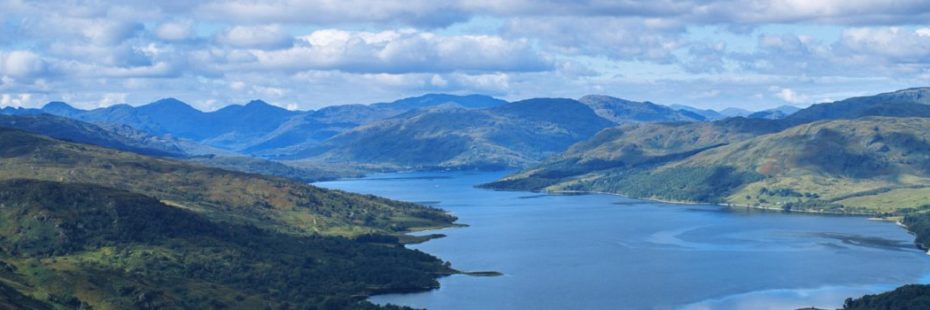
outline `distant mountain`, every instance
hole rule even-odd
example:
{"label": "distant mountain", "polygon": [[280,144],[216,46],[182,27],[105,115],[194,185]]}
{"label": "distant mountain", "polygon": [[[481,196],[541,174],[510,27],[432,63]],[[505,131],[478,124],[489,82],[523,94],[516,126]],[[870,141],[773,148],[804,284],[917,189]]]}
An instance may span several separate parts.
{"label": "distant mountain", "polygon": [[485,109],[467,109],[457,106],[440,106],[428,109],[415,110],[398,116],[359,127],[331,138],[318,147],[299,152],[296,157],[311,156],[326,162],[347,162],[409,168],[495,169],[524,166],[561,151],[573,143],[589,137],[613,123],[598,116],[586,105],[572,99],[530,99]]}
{"label": "distant mountain", "polygon": [[253,101],[246,105],[232,105],[214,112],[202,112],[174,98],[168,98],[138,107],[126,105],[119,105],[86,111],[73,108],[64,103],[56,102],[50,103],[41,109],[44,112],[98,124],[117,124],[126,125],[156,135],[170,135],[174,137],[204,142],[210,145],[226,148],[232,148],[239,141],[261,135],[275,129],[280,123],[299,113],[273,106],[261,101]]}
{"label": "distant mountain", "polygon": [[717,111],[710,109],[701,109],[685,105],[678,104],[674,104],[669,106],[671,108],[680,111],[688,112],[693,113],[699,115],[708,121],[721,120],[719,119],[727,118],[724,116]]}
{"label": "distant mountain", "polygon": [[638,197],[688,201],[722,202],[799,210],[873,214],[920,206],[920,198],[930,194],[930,148],[925,134],[930,128],[926,89],[911,89],[901,91],[816,105],[779,120],[734,118],[708,123],[677,124],[645,124],[622,126],[606,130],[592,138],[574,145],[562,155],[488,185],[494,188],[509,189],[606,191]]}
{"label": "distant mountain", "polygon": [[421,96],[401,99],[388,103],[379,103],[370,105],[372,108],[377,109],[399,111],[406,111],[437,106],[445,104],[453,104],[468,109],[476,109],[491,108],[503,105],[507,103],[506,101],[483,95],[467,95],[463,96],[444,94],[427,94]]}
{"label": "distant mountain", "polygon": [[719,111],[720,115],[724,117],[745,117],[753,113],[753,112],[748,110],[739,108],[730,107]]}
{"label": "distant mountain", "polygon": [[623,123],[640,122],[664,122],[687,121],[704,121],[706,118],[697,113],[683,110],[676,110],[669,107],[656,104],[649,102],[637,102],[601,95],[587,95],[578,100],[578,101],[590,107],[598,116],[619,124]]}
{"label": "distant mountain", "polygon": [[706,150],[749,139],[753,137],[782,130],[783,126],[774,121],[762,119],[730,118],[713,122],[629,124],[603,130],[593,137],[573,145],[565,152],[541,164],[505,178],[489,186],[505,189],[540,190],[594,173],[604,173],[655,166],[683,159]]}
{"label": "distant mountain", "polygon": [[[627,154],[612,155],[617,161],[626,160],[626,165],[612,164],[570,174],[562,174],[558,167],[571,167],[557,162],[533,168],[489,185],[498,188],[532,188],[556,191],[573,190],[612,192],[637,197],[681,201],[720,202],[796,210],[875,214],[906,208],[917,208],[924,204],[919,198],[930,194],[930,142],[924,133],[930,130],[930,118],[903,118],[872,117],[854,120],[838,120],[801,125],[780,132],[758,136],[737,142],[712,144],[702,148],[700,144],[680,152],[643,158]],[[624,145],[624,149],[635,147],[633,143]]]}
{"label": "distant mountain", "polygon": [[196,149],[204,147],[187,141],[155,136],[134,129],[125,125],[96,125],[68,118],[45,114],[22,114],[20,115],[0,115],[0,127],[17,129],[68,141],[94,145],[151,156],[165,156],[195,162],[207,166],[245,172],[285,177],[310,182],[331,179],[346,176],[357,176],[358,172],[351,171],[346,169],[326,167],[300,168],[265,159],[225,153],[211,148],[210,155],[200,155]]}
{"label": "distant mountain", "polygon": [[799,124],[826,119],[850,119],[867,116],[897,116],[904,117],[909,116],[930,117],[930,88],[913,88],[870,96],[856,97],[828,103],[817,104],[793,114],[785,119],[793,124]]}
{"label": "distant mountain", "polygon": [[11,128],[49,136],[59,139],[100,146],[147,155],[177,157],[183,157],[187,154],[172,140],[158,137],[139,131],[127,126],[114,125],[107,128],[84,122],[48,114],[27,114],[25,115],[0,115],[0,127]]}
{"label": "distant mountain", "polygon": [[752,113],[745,117],[754,118],[773,119],[773,120],[785,118],[801,110],[802,109],[794,106],[785,105],[775,108]]}
{"label": "distant mountain", "polygon": [[507,102],[489,96],[475,95],[462,96],[442,94],[430,94],[422,96],[407,98],[392,102],[367,105],[351,105],[327,107],[317,111],[290,111],[256,99],[244,105],[231,105],[213,112],[202,112],[176,99],[168,98],[138,107],[119,105],[86,111],[74,108],[62,102],[50,102],[42,110],[26,109],[4,109],[3,114],[39,113],[43,112],[97,124],[116,124],[129,126],[156,136],[166,135],[178,139],[184,139],[232,152],[274,157],[291,155],[295,149],[303,149],[315,146],[326,139],[360,125],[395,116],[412,110],[443,105],[454,105],[469,109],[488,108],[502,105]]}

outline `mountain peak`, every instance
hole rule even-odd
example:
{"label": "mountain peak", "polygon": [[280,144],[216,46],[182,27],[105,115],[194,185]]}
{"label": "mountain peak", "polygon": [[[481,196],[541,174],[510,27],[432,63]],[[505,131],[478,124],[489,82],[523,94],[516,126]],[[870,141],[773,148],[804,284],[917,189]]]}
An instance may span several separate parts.
{"label": "mountain peak", "polygon": [[68,104],[64,102],[58,101],[53,101],[48,103],[44,106],[42,108],[43,111],[76,111],[79,110],[75,108]]}
{"label": "mountain peak", "polygon": [[274,106],[262,100],[258,99],[255,99],[250,101],[244,106],[249,107],[274,107]]}

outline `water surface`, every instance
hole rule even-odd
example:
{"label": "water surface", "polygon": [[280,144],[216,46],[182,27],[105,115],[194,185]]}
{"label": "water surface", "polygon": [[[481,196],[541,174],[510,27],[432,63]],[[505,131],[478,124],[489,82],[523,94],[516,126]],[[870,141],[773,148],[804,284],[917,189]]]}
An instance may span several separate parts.
{"label": "water surface", "polygon": [[913,247],[913,236],[891,223],[872,221],[858,217],[825,216],[734,211],[715,206],[686,206],[636,200],[606,195],[542,195],[534,193],[489,191],[472,187],[499,178],[503,173],[440,172],[422,173],[381,174],[362,179],[317,183],[321,186],[429,204],[449,211],[470,227],[440,230],[448,237],[410,246],[451,262],[455,268],[465,271],[498,271],[505,275],[498,277],[451,276],[440,279],[441,288],[430,292],[373,296],[370,301],[433,309],[767,309],[786,309],[806,306],[839,307],[846,297],[884,291],[908,283],[923,282],[930,269],[930,257]]}

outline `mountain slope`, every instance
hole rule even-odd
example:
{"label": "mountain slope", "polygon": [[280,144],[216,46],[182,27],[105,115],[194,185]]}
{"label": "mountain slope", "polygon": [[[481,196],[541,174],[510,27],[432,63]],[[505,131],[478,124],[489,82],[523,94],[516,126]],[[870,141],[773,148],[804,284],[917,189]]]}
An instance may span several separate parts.
{"label": "mountain slope", "polygon": [[532,176],[549,167],[536,168],[491,185],[501,187],[515,187],[532,185],[552,191],[571,190],[612,192],[638,197],[685,201],[722,202],[782,209],[822,212],[878,214],[922,206],[930,196],[930,141],[925,133],[930,129],[930,118],[869,117],[860,119],[824,121],[797,126],[786,130],[698,151],[672,160],[637,166],[615,166],[587,171],[547,183],[533,182]]}
{"label": "mountain slope", "polygon": [[930,117],[930,88],[913,88],[870,96],[856,97],[829,103],[817,104],[797,112],[786,118],[789,123],[796,125],[826,119],[850,119],[867,116],[889,116],[912,117]]}
{"label": "mountain slope", "polygon": [[590,108],[576,101],[568,99],[530,99],[487,109],[467,109],[456,106],[442,106],[409,112],[389,119],[362,126],[332,138],[319,147],[307,150],[297,156],[313,156],[319,160],[327,162],[346,162],[405,168],[416,168],[495,169],[524,166],[561,151],[573,143],[588,137],[609,126],[610,122],[597,116]]}
{"label": "mountain slope", "polygon": [[172,140],[156,137],[133,129],[127,126],[111,126],[107,128],[67,118],[44,114],[35,115],[0,115],[0,127],[12,128],[49,136],[54,138],[90,144],[148,155],[177,157],[186,156],[185,152]]}
{"label": "mountain slope", "polygon": [[637,102],[601,95],[588,95],[579,99],[578,101],[590,107],[598,116],[619,124],[635,122],[665,122],[688,121],[702,121],[706,118],[694,112],[672,109],[672,108],[648,102]]}
{"label": "mountain slope", "polygon": [[624,125],[603,130],[592,138],[573,145],[564,153],[541,164],[505,178],[487,186],[504,189],[538,190],[594,172],[605,170],[630,169],[653,166],[682,159],[705,150],[748,139],[766,133],[776,132],[784,128],[776,122],[762,119],[729,118],[725,120],[710,122],[634,124]]}
{"label": "mountain slope", "polygon": [[247,224],[293,234],[325,234],[354,235],[373,232],[390,233],[421,227],[446,226],[455,219],[439,210],[373,197],[322,189],[292,180],[216,169],[177,161],[155,158],[87,145],[64,142],[9,129],[0,129],[0,179],[15,179],[20,178],[67,182],[87,183],[130,191],[154,197],[168,204],[197,212],[215,220]]}
{"label": "mountain slope", "polygon": [[426,254],[401,247],[370,244],[336,237],[301,237],[265,231],[251,227],[214,222],[196,213],[166,205],[146,196],[94,185],[24,180],[0,181],[0,255],[0,305],[11,303],[13,307],[48,308],[43,303],[63,308],[123,309],[284,308],[370,308],[374,306],[357,303],[358,296],[385,291],[399,292],[424,290],[437,287],[436,276],[454,272],[439,260]]}

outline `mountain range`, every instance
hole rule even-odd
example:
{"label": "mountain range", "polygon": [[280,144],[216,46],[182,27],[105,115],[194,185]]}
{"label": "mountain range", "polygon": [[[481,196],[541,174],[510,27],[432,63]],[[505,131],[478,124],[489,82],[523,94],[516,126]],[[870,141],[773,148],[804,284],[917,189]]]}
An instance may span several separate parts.
{"label": "mountain range", "polygon": [[[201,112],[178,100],[170,98],[137,107],[122,104],[93,110],[80,110],[61,102],[51,102],[41,109],[4,109],[2,114],[51,114],[95,124],[105,128],[121,126],[145,133],[183,150],[188,155],[217,155],[225,159],[218,162],[232,169],[230,157],[256,159],[297,160],[304,165],[311,165],[327,177],[345,175],[341,168],[331,169],[326,168],[335,165],[373,169],[422,169],[427,167],[448,169],[493,169],[525,167],[564,150],[568,145],[589,138],[600,129],[619,124],[655,122],[695,122],[721,118],[720,113],[709,117],[692,109],[678,108],[599,95],[584,96],[578,100],[560,99],[564,105],[575,107],[564,111],[582,120],[576,124],[550,117],[560,113],[556,110],[543,125],[533,123],[540,115],[533,115],[533,108],[522,103],[540,103],[540,109],[546,110],[544,103],[556,99],[538,98],[512,103],[484,95],[468,95],[428,94],[384,103],[333,106],[314,111],[289,111],[256,99],[244,105],[231,105],[213,112]],[[388,149],[430,150],[411,152],[392,152]],[[785,115],[780,112],[759,117],[776,118]],[[441,121],[457,118],[469,119],[469,122]],[[277,167],[253,172],[285,171]],[[323,178],[312,176],[304,178],[309,180]]]}
{"label": "mountain range", "polygon": [[490,188],[557,191],[592,191],[618,193],[635,197],[694,202],[714,202],[819,212],[879,214],[920,207],[930,195],[930,152],[926,133],[930,128],[930,88],[916,88],[814,105],[782,119],[764,119],[732,118],[714,122],[639,124],[624,125],[604,130],[590,139],[573,145],[565,153],[485,186]]}

